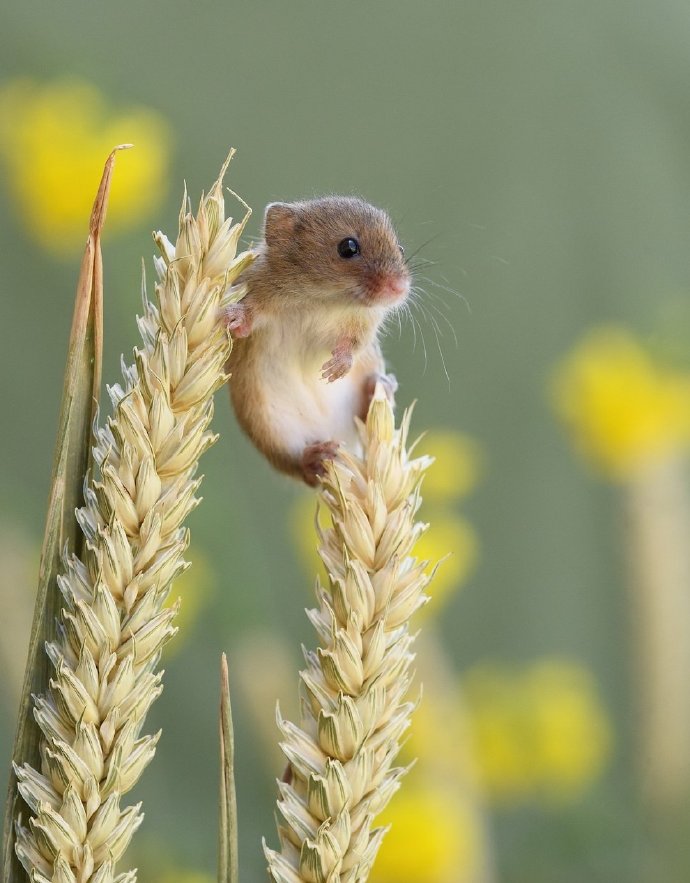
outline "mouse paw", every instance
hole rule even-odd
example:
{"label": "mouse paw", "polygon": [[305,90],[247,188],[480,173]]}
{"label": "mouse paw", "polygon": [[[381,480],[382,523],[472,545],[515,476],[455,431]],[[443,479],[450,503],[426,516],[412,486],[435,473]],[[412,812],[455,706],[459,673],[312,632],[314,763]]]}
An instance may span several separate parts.
{"label": "mouse paw", "polygon": [[251,314],[247,306],[241,303],[236,303],[228,306],[224,311],[224,320],[233,338],[237,339],[248,337],[251,333],[253,325]]}
{"label": "mouse paw", "polygon": [[330,383],[345,376],[350,371],[353,361],[352,351],[334,350],[331,359],[326,362],[322,365],[322,378]]}
{"label": "mouse paw", "polygon": [[332,441],[318,442],[307,446],[303,449],[301,464],[303,478],[308,485],[315,486],[318,484],[319,478],[325,474],[325,461],[334,459],[339,447],[339,442],[330,440]]}

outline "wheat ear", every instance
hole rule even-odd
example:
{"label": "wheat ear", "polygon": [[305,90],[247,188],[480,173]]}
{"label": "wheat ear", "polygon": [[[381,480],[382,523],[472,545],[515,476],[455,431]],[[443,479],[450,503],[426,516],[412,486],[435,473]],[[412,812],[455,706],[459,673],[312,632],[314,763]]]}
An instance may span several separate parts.
{"label": "wheat ear", "polygon": [[135,879],[135,870],[115,875],[115,866],[141,822],[140,804],[122,809],[121,802],[152,758],[160,734],[140,736],[148,709],[161,691],[162,671],[156,671],[162,647],[175,631],[172,621],[177,608],[163,608],[173,578],[188,566],[182,557],[189,540],[182,521],[198,503],[197,461],[216,438],[208,429],[213,411],[212,395],[226,380],[224,369],[231,343],[218,315],[224,294],[252,256],[235,254],[243,224],[225,218],[222,183],[228,163],[193,217],[185,193],[175,246],[160,232],[153,236],[162,255],[156,259],[156,306],[144,296],[144,314],[138,321],[143,345],[134,351],[134,365],[123,367],[123,382],[108,389],[114,413],[96,433],[94,456],[100,478],[85,483],[85,504],[76,514],[87,543],[83,561],[65,552],[64,571],[57,580],[64,599],[57,640],[46,648],[55,670],[47,693],[34,698],[34,714],[42,732],[40,771],[26,764],[15,768],[20,792],[30,811],[27,823],[17,822],[16,853],[35,883],[129,883]]}
{"label": "wheat ear", "polygon": [[307,612],[321,642],[316,652],[306,652],[306,667],[301,673],[301,719],[299,727],[278,715],[278,724],[284,738],[281,746],[290,766],[288,781],[279,782],[278,808],[285,823],[279,826],[280,852],[264,847],[271,877],[279,883],[354,883],[367,878],[385,830],[372,824],[397,788],[403,769],[393,765],[414,705],[405,699],[411,678],[413,636],[409,630],[409,618],[425,602],[426,564],[411,557],[412,546],[426,526],[414,520],[420,503],[419,484],[431,457],[412,459],[406,446],[410,412],[405,413],[400,428],[395,430],[392,407],[379,386],[360,433],[363,455],[340,454],[327,470],[319,500],[330,512],[332,527],[320,533],[320,553],[329,576],[329,587],[317,586],[318,607]]}

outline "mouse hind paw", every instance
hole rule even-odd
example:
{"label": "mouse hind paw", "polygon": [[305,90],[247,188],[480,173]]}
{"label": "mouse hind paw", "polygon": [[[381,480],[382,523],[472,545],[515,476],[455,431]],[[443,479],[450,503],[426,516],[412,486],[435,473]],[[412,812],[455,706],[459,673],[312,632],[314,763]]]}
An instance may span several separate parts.
{"label": "mouse hind paw", "polygon": [[301,461],[301,465],[302,475],[306,483],[311,486],[316,486],[321,478],[325,473],[325,462],[334,459],[340,446],[339,442],[331,440],[329,441],[314,443],[306,446],[303,451]]}

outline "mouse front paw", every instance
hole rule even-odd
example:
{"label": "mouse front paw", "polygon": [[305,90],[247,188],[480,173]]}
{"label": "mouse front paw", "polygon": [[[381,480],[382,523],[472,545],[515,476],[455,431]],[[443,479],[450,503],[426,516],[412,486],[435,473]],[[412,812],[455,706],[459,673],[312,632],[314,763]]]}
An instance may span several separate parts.
{"label": "mouse front paw", "polygon": [[251,334],[253,326],[252,315],[246,304],[240,303],[232,304],[225,308],[224,313],[224,320],[233,338],[238,339],[247,337]]}
{"label": "mouse front paw", "polygon": [[330,383],[345,376],[350,371],[353,361],[353,356],[351,351],[347,350],[334,350],[331,359],[326,362],[322,365],[322,378]]}
{"label": "mouse front paw", "polygon": [[316,486],[319,480],[325,473],[325,461],[334,459],[337,453],[339,446],[339,442],[331,440],[332,441],[319,442],[306,446],[303,451],[301,463],[302,473],[305,482],[311,486]]}

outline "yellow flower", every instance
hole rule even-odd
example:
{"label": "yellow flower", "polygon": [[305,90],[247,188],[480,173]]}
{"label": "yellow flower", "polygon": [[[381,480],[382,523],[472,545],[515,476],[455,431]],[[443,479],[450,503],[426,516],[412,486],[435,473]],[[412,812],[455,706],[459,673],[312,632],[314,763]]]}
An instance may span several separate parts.
{"label": "yellow flower", "polygon": [[468,713],[478,773],[482,787],[488,796],[501,802],[518,800],[531,793],[533,785],[533,758],[528,736],[529,730],[529,710],[523,703],[523,696],[520,686],[520,676],[505,672],[495,666],[483,665],[475,668],[466,675],[464,683],[464,698],[468,706]]}
{"label": "yellow flower", "polygon": [[434,430],[425,434],[419,446],[424,453],[434,457],[435,461],[428,471],[424,483],[424,498],[428,502],[454,501],[471,493],[479,481],[483,472],[484,460],[483,452],[477,442],[469,436],[462,433],[445,430]]}
{"label": "yellow flower", "polygon": [[611,736],[609,722],[597,695],[591,674],[575,664],[547,660],[533,666],[525,675],[525,690],[530,697],[533,717],[532,728],[534,735],[534,770],[535,780],[549,796],[568,799],[598,777],[610,748]]}
{"label": "yellow flower", "polygon": [[378,817],[377,824],[392,825],[384,839],[369,879],[373,883],[445,883],[472,879],[481,837],[474,817],[451,790],[438,783],[434,784],[415,782],[410,778],[392,800],[385,813]]}
{"label": "yellow flower", "polygon": [[430,570],[440,560],[440,565],[427,591],[433,601],[421,608],[416,617],[436,616],[445,602],[466,580],[475,567],[478,555],[478,540],[475,530],[467,520],[442,507],[423,506],[420,516],[432,526],[419,540],[416,547],[419,560],[428,560]]}
{"label": "yellow flower", "polygon": [[483,453],[477,442],[468,435],[448,430],[432,430],[423,436],[418,449],[435,458],[424,480],[424,503],[420,514],[422,519],[432,525],[432,530],[423,535],[417,546],[420,559],[429,561],[431,567],[442,561],[429,590],[433,602],[420,610],[418,618],[438,615],[444,603],[467,579],[477,563],[479,544],[477,534],[469,521],[456,513],[454,504],[472,491],[480,479],[483,468]]}
{"label": "yellow flower", "polygon": [[549,659],[538,662],[523,672],[508,671],[494,666],[479,666],[466,677],[465,696],[468,702],[479,770],[483,784],[488,794],[498,801],[506,802],[529,798],[568,800],[576,798],[599,777],[610,752],[611,734],[610,725],[591,674],[577,664]]}
{"label": "yellow flower", "polygon": [[105,159],[115,145],[132,142],[136,148],[120,158],[112,184],[108,213],[108,231],[129,226],[145,218],[160,202],[165,190],[170,142],[169,128],[158,113],[147,108],[130,108],[116,115],[107,108],[104,98],[92,84],[75,80],[62,80],[40,85],[28,80],[14,80],[0,88],[0,156],[4,161],[8,185],[24,223],[43,246],[57,254],[82,247],[87,231],[86,224]]}
{"label": "yellow flower", "polygon": [[627,331],[611,327],[593,330],[557,369],[552,387],[556,411],[572,431],[577,447],[612,478],[627,479],[649,462],[670,455],[690,444],[690,375],[674,371],[657,363]]}
{"label": "yellow flower", "polygon": [[170,595],[164,607],[171,607],[180,601],[181,603],[174,623],[179,630],[177,638],[166,646],[165,653],[167,659],[177,653],[188,640],[193,637],[192,627],[214,595],[217,583],[216,575],[208,558],[199,548],[194,547],[187,551],[187,558],[194,563],[177,578],[175,585],[176,592]]}

